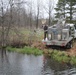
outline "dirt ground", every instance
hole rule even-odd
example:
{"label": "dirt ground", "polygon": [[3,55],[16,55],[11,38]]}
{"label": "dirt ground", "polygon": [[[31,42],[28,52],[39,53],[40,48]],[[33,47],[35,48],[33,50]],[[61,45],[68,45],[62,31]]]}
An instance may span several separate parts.
{"label": "dirt ground", "polygon": [[67,50],[68,54],[71,55],[76,56],[76,44],[75,42],[72,48]]}

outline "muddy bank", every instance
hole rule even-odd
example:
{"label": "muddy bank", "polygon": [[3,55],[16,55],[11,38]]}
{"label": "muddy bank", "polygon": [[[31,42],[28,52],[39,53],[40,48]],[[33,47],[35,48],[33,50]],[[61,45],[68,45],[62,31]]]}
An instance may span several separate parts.
{"label": "muddy bank", "polygon": [[37,48],[44,51],[45,54],[48,54],[48,50],[54,50],[65,51],[65,53],[71,56],[76,56],[76,43],[74,43],[72,48],[71,49],[67,49],[63,47],[57,47],[53,46],[52,48],[52,46],[46,47],[45,44],[41,43],[43,42],[37,41],[36,43],[36,41],[28,43],[26,43],[22,41],[23,42],[16,42],[18,41],[11,43],[10,46],[18,48],[22,48],[26,46],[28,46],[32,47]]}

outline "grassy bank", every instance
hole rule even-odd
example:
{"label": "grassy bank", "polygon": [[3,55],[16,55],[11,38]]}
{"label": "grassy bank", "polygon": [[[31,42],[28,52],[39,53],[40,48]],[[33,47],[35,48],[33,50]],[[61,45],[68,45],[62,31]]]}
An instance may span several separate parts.
{"label": "grassy bank", "polygon": [[38,56],[36,55],[48,54],[46,55],[50,57],[50,60],[51,58],[55,60],[60,63],[68,63],[72,65],[76,65],[76,56],[71,56],[67,53],[65,51],[53,50],[49,50],[43,51],[45,50],[40,50],[37,48],[25,46],[26,47],[20,48],[7,47],[6,50],[10,52],[16,52],[24,54],[32,54]]}
{"label": "grassy bank", "polygon": [[[16,35],[16,32],[12,31],[11,32],[9,37],[9,39],[10,37],[9,42],[10,40],[9,45],[13,47],[7,47],[7,49],[8,51],[17,52],[25,54],[30,54],[39,55],[43,54],[43,50],[44,52],[44,54],[48,54],[48,56],[59,62],[69,63],[72,64],[76,64],[76,56],[73,56],[74,53],[76,55],[75,51],[76,53],[76,48],[74,50],[74,47],[72,51],[72,49],[69,51],[71,55],[72,54],[70,57],[69,53],[68,55],[66,51],[53,50],[49,49],[51,50],[45,48],[45,46],[42,42],[41,44],[41,40],[43,39],[43,30],[41,29],[34,31],[34,28],[33,30],[29,30],[24,28],[22,28],[19,30],[19,34],[17,33]],[[16,47],[23,47],[21,48],[14,48]],[[76,47],[76,45],[74,46]],[[27,47],[24,47],[25,46]],[[29,46],[31,47],[28,47]],[[75,52],[72,52],[73,51]]]}
{"label": "grassy bank", "polygon": [[38,55],[42,55],[43,53],[43,51],[36,48],[28,47],[26,46],[22,48],[18,48],[8,47],[5,49],[10,52],[16,52],[24,54],[29,54]]}
{"label": "grassy bank", "polygon": [[74,65],[76,65],[76,56],[71,56],[64,51],[52,50],[53,51],[48,50],[48,56],[61,63],[68,63]]}

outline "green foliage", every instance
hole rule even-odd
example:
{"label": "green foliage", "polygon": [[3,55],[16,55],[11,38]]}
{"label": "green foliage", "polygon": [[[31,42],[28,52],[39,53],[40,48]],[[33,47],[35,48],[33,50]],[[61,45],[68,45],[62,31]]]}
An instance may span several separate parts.
{"label": "green foliage", "polygon": [[[76,9],[75,4],[76,6],[76,0],[58,0],[57,7],[55,9],[57,13],[54,15],[56,15],[55,18],[59,18],[60,16],[64,16],[65,19],[65,15],[68,13],[69,15],[70,16],[66,16],[67,23],[68,22],[73,23],[74,19],[73,21],[73,14],[75,14]],[[67,11],[67,12],[66,13],[66,11]],[[69,11],[70,12],[68,12],[68,11]]]}
{"label": "green foliage", "polygon": [[55,9],[57,12],[55,17],[58,18],[63,15],[65,17],[66,12],[65,14],[65,12],[66,0],[59,0],[56,8]]}
{"label": "green foliage", "polygon": [[49,56],[50,56],[55,60],[61,63],[62,62],[68,63],[68,62],[75,65],[76,63],[76,56],[70,56],[63,51],[60,51],[55,50],[51,51],[47,51],[49,52]]}
{"label": "green foliage", "polygon": [[11,52],[15,52],[13,51],[24,54],[28,54],[39,55],[43,54],[43,51],[36,48],[33,48],[25,46],[24,48],[19,48],[7,47],[6,49]]}
{"label": "green foliage", "polygon": [[70,63],[76,65],[76,56],[72,56],[71,59]]}
{"label": "green foliage", "polygon": [[16,48],[8,47],[5,49],[10,52],[12,51],[12,52],[16,51]]}
{"label": "green foliage", "polygon": [[21,49],[16,50],[18,51],[17,52],[25,54],[30,54],[39,55],[43,54],[43,51],[40,50],[36,48],[25,47]]}

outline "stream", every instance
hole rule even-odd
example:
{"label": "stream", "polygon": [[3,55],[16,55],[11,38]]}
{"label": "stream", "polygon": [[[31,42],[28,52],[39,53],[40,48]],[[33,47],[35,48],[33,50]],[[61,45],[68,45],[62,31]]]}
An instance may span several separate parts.
{"label": "stream", "polygon": [[45,57],[44,55],[38,56],[31,55],[21,54],[13,52],[1,52],[0,50],[0,75],[76,75],[76,68],[73,66],[71,66],[71,67],[67,65],[64,63],[59,63],[55,61],[50,58]]}

